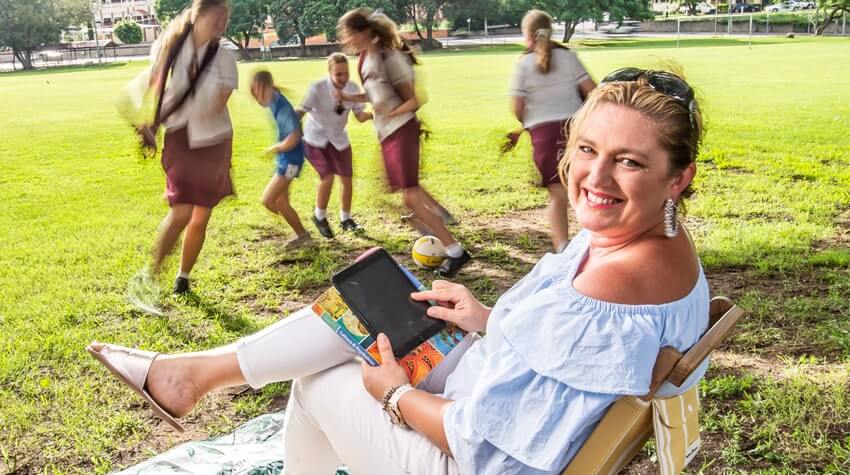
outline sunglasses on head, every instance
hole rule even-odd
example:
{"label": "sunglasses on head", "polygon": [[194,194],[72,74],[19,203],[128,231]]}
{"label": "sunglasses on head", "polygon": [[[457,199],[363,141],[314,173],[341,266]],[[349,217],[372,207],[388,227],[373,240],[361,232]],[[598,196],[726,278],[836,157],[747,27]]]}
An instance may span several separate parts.
{"label": "sunglasses on head", "polygon": [[692,127],[695,127],[694,113],[696,112],[696,107],[695,96],[692,88],[683,79],[676,75],[668,72],[660,71],[646,70],[638,68],[630,67],[617,70],[607,75],[600,83],[601,84],[612,82],[627,82],[636,81],[641,78],[645,78],[648,85],[657,91],[676,100],[686,107],[689,113],[690,122]]}

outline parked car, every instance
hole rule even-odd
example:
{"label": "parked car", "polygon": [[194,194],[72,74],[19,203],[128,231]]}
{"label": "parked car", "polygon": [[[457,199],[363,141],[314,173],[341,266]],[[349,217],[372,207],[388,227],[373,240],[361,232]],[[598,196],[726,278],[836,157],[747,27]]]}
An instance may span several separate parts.
{"label": "parked car", "polygon": [[759,6],[757,5],[745,3],[738,3],[734,4],[730,4],[729,9],[730,13],[749,13],[756,12],[760,11]]}
{"label": "parked car", "polygon": [[792,2],[796,8],[801,10],[804,9],[812,9],[816,8],[816,5],[814,1],[808,1],[804,0],[802,1],[792,1]]}
{"label": "parked car", "polygon": [[797,8],[794,3],[794,1],[786,0],[779,3],[772,4],[765,8],[766,12],[774,13],[791,11],[795,11]]}
{"label": "parked car", "polygon": [[[696,14],[712,14],[716,13],[716,8],[713,6],[705,2],[701,2],[695,6]],[[681,5],[679,8],[679,13],[691,15],[690,8],[686,5]]]}
{"label": "parked car", "polygon": [[599,31],[608,34],[628,34],[640,31],[640,22],[633,20],[625,20],[621,22],[613,22],[599,27]]}

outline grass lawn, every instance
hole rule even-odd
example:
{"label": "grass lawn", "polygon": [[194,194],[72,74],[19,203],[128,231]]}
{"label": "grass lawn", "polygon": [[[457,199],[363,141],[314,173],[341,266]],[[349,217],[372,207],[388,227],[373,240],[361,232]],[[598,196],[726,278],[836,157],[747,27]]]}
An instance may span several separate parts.
{"label": "grass lawn", "polygon": [[[287,255],[280,247],[291,231],[263,209],[258,200],[274,166],[260,153],[273,139],[267,112],[250,101],[246,81],[258,63],[240,64],[241,88],[229,104],[236,131],[233,174],[239,195],[215,209],[207,243],[194,274],[194,297],[165,299],[168,317],[154,318],[136,312],[123,296],[128,279],[146,260],[158,222],[166,214],[161,166],[135,158],[130,130],[119,121],[113,103],[119,91],[143,66],[134,64],[0,75],[0,162],[0,390],[0,473],[102,473],[142,460],[181,441],[228,431],[246,419],[284,405],[288,384],[272,385],[259,392],[220,391],[205,400],[186,420],[190,430],[182,437],[166,429],[82,349],[92,338],[161,351],[185,351],[221,345],[266,326],[317,296],[332,274],[362,250],[379,243],[403,258],[416,235],[397,221],[400,197],[384,194],[378,148],[370,124],[350,126],[355,156],[355,213],[369,233],[367,238],[342,237],[309,250]],[[707,473],[847,473],[850,469],[850,172],[850,58],[847,39],[770,39],[753,43],[686,39],[681,50],[653,40],[621,49],[616,42],[596,42],[578,50],[595,79],[622,65],[654,66],[671,60],[680,64],[701,95],[709,132],[700,158],[696,197],[688,206],[688,219],[714,292],[731,296],[749,312],[740,328],[718,354],[703,383],[703,450],[690,470]],[[546,196],[532,185],[534,174],[527,139],[508,157],[497,154],[497,139],[513,126],[505,92],[517,51],[499,47],[489,52],[442,52],[425,56],[423,72],[431,98],[422,115],[434,134],[424,153],[424,182],[462,221],[455,230],[479,259],[459,278],[490,304],[546,251],[547,237],[541,208]],[[265,63],[295,100],[325,71],[322,60]],[[307,168],[294,187],[294,202],[302,217],[310,216],[317,179]],[[631,473],[648,473],[652,448],[630,467]],[[163,284],[164,294],[177,265],[172,261]],[[335,193],[331,225],[337,225]]]}

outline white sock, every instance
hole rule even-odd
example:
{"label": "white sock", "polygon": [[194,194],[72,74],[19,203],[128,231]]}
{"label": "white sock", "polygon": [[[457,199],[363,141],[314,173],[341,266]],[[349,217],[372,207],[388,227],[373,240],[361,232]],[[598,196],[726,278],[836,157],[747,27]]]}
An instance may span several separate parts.
{"label": "white sock", "polygon": [[189,273],[184,271],[180,270],[177,275],[178,278],[183,278],[188,279],[189,277]]}
{"label": "white sock", "polygon": [[327,215],[326,210],[327,209],[323,209],[316,207],[314,211],[314,216],[319,220],[325,220]]}
{"label": "white sock", "polygon": [[449,257],[456,258],[462,256],[463,252],[463,247],[458,243],[456,242],[446,247],[446,251]]}
{"label": "white sock", "polygon": [[339,217],[340,215],[340,220],[341,222],[351,219],[351,213],[346,211],[340,210]]}

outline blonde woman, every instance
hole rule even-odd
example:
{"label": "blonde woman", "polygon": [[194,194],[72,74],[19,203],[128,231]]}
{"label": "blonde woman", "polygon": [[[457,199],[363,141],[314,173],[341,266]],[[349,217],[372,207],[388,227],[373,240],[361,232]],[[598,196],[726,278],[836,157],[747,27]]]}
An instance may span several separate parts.
{"label": "blonde woman", "polygon": [[[647,394],[657,353],[665,345],[684,351],[692,346],[708,326],[709,287],[692,240],[679,223],[676,206],[690,196],[702,134],[701,115],[690,86],[679,75],[631,68],[614,72],[595,89],[572,121],[568,146],[569,169],[563,161],[559,170],[567,183],[569,200],[581,229],[562,253],[544,255],[531,272],[500,297],[493,308],[485,307],[464,286],[436,280],[431,291],[412,293],[411,299],[443,302],[427,311],[431,317],[453,322],[470,333],[436,370],[441,376],[433,384],[412,388],[385,335],[377,337],[383,364],[376,368],[357,362],[355,352],[307,308],[229,346],[194,353],[164,355],[94,342],[88,350],[144,397],[160,416],[175,426],[212,389],[247,383],[254,387],[294,379],[285,419],[285,474],[330,474],[343,462],[357,474],[558,474],[568,465],[608,409],[620,396]],[[680,388],[665,383],[658,392],[659,398],[679,394],[696,385],[708,366],[706,360]]]}
{"label": "blonde woman", "polygon": [[159,273],[166,257],[171,253],[181,234],[185,230],[179,271],[174,283],[174,294],[184,294],[190,290],[189,275],[203,246],[212,209],[225,197],[235,193],[230,175],[233,131],[226,103],[238,84],[235,56],[218,44],[229,22],[230,8],[227,0],[194,0],[189,8],[172,21],[163,36],[152,47],[153,68],[151,86],[158,89],[168,77],[157,118],[165,127],[162,163],[166,178],[166,196],[170,209],[160,226],[150,267],[134,277],[128,290],[131,301],[145,310],[158,314],[153,280]]}
{"label": "blonde woman", "polygon": [[552,247],[559,253],[568,243],[568,205],[566,189],[558,177],[558,164],[566,145],[565,128],[566,122],[581,106],[595,84],[575,54],[560,43],[551,40],[553,29],[552,19],[545,11],[531,10],[524,16],[521,26],[528,51],[515,66],[509,94],[513,97],[513,113],[531,135],[534,162],[540,174],[541,186],[547,189],[549,197],[546,213],[551,229]]}

